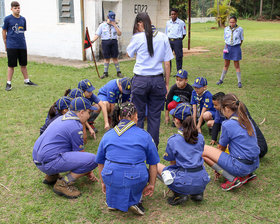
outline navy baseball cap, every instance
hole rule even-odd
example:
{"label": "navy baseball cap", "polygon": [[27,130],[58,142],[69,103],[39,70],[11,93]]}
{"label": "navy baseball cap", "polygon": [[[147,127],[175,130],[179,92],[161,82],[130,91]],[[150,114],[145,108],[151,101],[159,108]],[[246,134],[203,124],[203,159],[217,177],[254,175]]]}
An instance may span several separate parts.
{"label": "navy baseball cap", "polygon": [[129,95],[131,92],[131,82],[130,78],[126,77],[125,78],[119,79],[119,83],[121,84],[122,88],[122,93],[125,94]]}
{"label": "navy baseball cap", "polygon": [[201,77],[197,77],[195,80],[193,85],[192,86],[197,88],[201,88],[202,87],[207,86],[207,82],[206,78]]}
{"label": "navy baseball cap", "polygon": [[187,117],[192,115],[191,105],[188,103],[181,103],[177,105],[176,108],[172,109],[170,112],[170,114],[174,116],[176,118],[182,121],[186,119]]}
{"label": "navy baseball cap", "polygon": [[95,89],[92,84],[88,79],[83,79],[85,80],[80,81],[78,85],[78,88],[84,90],[82,91],[86,91],[91,92]]}
{"label": "navy baseball cap", "polygon": [[107,15],[109,19],[109,20],[114,22],[115,21],[115,17],[116,15],[113,11],[109,11],[108,15]]}
{"label": "navy baseball cap", "polygon": [[78,97],[74,99],[71,102],[70,106],[70,110],[75,111],[85,110],[89,109],[91,110],[95,110],[99,109],[91,105],[90,101],[83,97]]}
{"label": "navy baseball cap", "polygon": [[176,75],[173,76],[175,77],[179,77],[183,79],[187,79],[188,77],[188,72],[185,70],[181,69],[179,70],[178,70]]}
{"label": "navy baseball cap", "polygon": [[68,95],[68,97],[70,97],[72,99],[79,97],[84,97],[84,94],[82,90],[78,88],[73,88],[75,89],[72,89]]}
{"label": "navy baseball cap", "polygon": [[60,110],[68,109],[70,105],[71,101],[70,97],[63,96],[65,97],[62,97],[56,101],[56,107],[59,111]]}

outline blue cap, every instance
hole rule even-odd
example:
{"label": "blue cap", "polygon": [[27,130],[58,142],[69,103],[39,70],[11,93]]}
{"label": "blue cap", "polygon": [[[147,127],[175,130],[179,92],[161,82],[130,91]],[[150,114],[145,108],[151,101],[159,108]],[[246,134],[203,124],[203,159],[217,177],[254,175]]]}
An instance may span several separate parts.
{"label": "blue cap", "polygon": [[68,97],[72,98],[73,99],[79,97],[84,97],[84,94],[82,90],[78,88],[73,88],[75,89],[72,89],[68,95]]}
{"label": "blue cap", "polygon": [[85,80],[80,81],[78,85],[78,88],[84,90],[82,91],[86,91],[91,92],[95,89],[92,84],[88,79],[83,79]]}
{"label": "blue cap", "polygon": [[197,77],[195,80],[193,85],[192,86],[197,88],[201,88],[202,87],[207,86],[207,82],[206,78],[201,77]]}
{"label": "blue cap", "polygon": [[60,110],[68,109],[70,105],[71,101],[72,100],[68,97],[64,96],[65,97],[62,97],[56,101],[56,107],[59,111]]}
{"label": "blue cap", "polygon": [[192,115],[191,105],[188,103],[181,103],[177,105],[176,108],[171,110],[170,113],[172,115],[176,118],[182,121],[186,119],[187,117]]}
{"label": "blue cap", "polygon": [[99,109],[91,105],[90,101],[87,99],[83,97],[78,97],[74,99],[71,102],[70,106],[70,110],[75,111],[85,110],[89,109],[91,110],[95,110]]}
{"label": "blue cap", "polygon": [[110,21],[115,21],[115,16],[116,16],[114,12],[113,11],[109,11],[108,15],[107,15]]}
{"label": "blue cap", "polygon": [[122,93],[125,94],[129,95],[131,92],[131,82],[130,78],[126,77],[125,78],[119,79],[119,83],[121,84],[122,88]]}
{"label": "blue cap", "polygon": [[185,70],[181,69],[179,70],[178,70],[176,75],[173,76],[175,77],[179,77],[183,79],[187,79],[188,77],[188,72]]}

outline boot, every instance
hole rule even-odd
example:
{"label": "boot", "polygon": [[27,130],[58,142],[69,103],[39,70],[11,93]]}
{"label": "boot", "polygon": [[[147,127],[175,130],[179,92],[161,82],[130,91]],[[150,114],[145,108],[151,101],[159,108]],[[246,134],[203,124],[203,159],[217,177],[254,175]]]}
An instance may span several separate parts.
{"label": "boot", "polygon": [[53,174],[55,175],[46,175],[44,180],[43,183],[47,185],[54,185],[56,183],[57,179],[59,179],[62,177],[58,174]]}
{"label": "boot", "polygon": [[62,179],[58,179],[56,183],[53,188],[53,191],[57,194],[61,196],[63,196],[67,198],[72,199],[79,197],[81,194],[81,192],[75,187],[68,184],[63,180]]}

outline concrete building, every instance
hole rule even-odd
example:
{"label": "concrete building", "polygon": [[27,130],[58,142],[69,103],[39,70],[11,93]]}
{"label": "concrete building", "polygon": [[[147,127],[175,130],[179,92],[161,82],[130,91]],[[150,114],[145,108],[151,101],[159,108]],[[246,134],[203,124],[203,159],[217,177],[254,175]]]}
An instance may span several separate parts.
{"label": "concrete building", "polygon": [[[52,57],[58,57],[67,59],[88,60],[92,60],[90,50],[87,50],[85,55],[83,50],[85,27],[88,27],[89,33],[92,39],[99,25],[106,17],[109,10],[116,12],[116,20],[122,31],[122,35],[119,39],[119,49],[122,54],[126,53],[126,48],[132,35],[132,30],[135,17],[139,12],[148,12],[154,25],[159,29],[164,31],[166,22],[169,18],[169,0],[23,0],[18,0],[21,5],[21,15],[25,17],[27,21],[27,30],[25,33],[27,44],[28,54]],[[2,27],[3,18],[11,13],[10,8],[11,0],[0,0],[0,22]],[[100,41],[93,45],[94,53],[98,59],[100,52]],[[4,46],[3,41],[0,41],[0,52],[4,52]]]}

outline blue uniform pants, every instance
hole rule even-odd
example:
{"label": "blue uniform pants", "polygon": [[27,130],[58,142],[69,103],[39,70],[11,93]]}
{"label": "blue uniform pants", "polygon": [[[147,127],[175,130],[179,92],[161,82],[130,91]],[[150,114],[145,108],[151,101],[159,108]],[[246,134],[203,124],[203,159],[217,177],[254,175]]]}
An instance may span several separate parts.
{"label": "blue uniform pants", "polygon": [[161,112],[164,107],[166,91],[165,81],[164,80],[163,75],[150,76],[146,76],[134,75],[132,82],[132,101],[135,105],[137,109],[138,115],[138,121],[137,126],[144,129],[144,120],[146,116],[146,107],[147,109],[147,130],[151,135],[157,147],[159,143],[159,133],[161,116]]}
{"label": "blue uniform pants", "polygon": [[52,175],[64,172],[70,171],[74,173],[79,174],[87,173],[91,171],[95,168],[97,167],[97,163],[95,163],[95,155],[91,153],[86,152],[70,151],[72,152],[68,152],[62,153],[55,159],[45,164],[40,165],[36,165],[38,169],[39,169],[44,173],[48,175]]}
{"label": "blue uniform pants", "polygon": [[173,42],[170,38],[169,40],[172,51],[174,51],[176,56],[176,61],[177,71],[181,69],[182,69],[183,50],[183,46],[182,39],[174,39]]}

